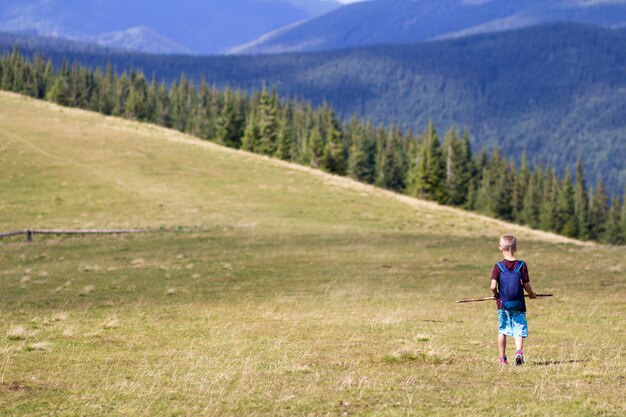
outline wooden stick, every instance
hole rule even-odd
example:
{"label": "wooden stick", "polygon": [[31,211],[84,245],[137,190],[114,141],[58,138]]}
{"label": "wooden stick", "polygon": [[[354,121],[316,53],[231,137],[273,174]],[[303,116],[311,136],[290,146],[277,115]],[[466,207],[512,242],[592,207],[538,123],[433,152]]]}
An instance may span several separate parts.
{"label": "wooden stick", "polygon": [[[492,301],[496,300],[496,298],[492,296],[492,297],[479,298],[469,299],[465,299],[456,301],[456,303],[466,303],[473,302],[488,301]],[[536,294],[537,297],[551,297],[554,295],[550,293],[547,294]],[[529,297],[529,295],[525,293],[525,297]]]}

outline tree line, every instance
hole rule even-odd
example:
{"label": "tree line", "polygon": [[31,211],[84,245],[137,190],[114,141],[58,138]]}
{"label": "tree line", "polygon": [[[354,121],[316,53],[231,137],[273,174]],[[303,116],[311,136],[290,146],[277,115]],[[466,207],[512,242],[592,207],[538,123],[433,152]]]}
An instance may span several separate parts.
{"label": "tree line", "polygon": [[59,68],[39,56],[24,58],[15,47],[12,53],[0,57],[0,88],[64,105],[164,126],[224,145],[311,166],[337,175],[346,175],[359,181],[443,204],[464,208],[498,218],[575,238],[618,244],[626,244],[626,206],[619,196],[607,196],[601,177],[594,188],[588,187],[580,161],[560,179],[552,167],[530,164],[524,155],[519,168],[497,149],[473,153],[469,133],[452,128],[441,137],[433,123],[429,123],[424,132],[414,133],[396,126],[382,127],[356,117],[342,123],[331,107],[325,104],[317,108],[299,98],[280,98],[275,90],[264,88],[249,94],[230,89],[221,90],[202,81],[197,86],[184,76],[169,85],[157,82],[155,77],[148,79],[142,71],[117,72],[111,65],[94,70],[65,61]]}

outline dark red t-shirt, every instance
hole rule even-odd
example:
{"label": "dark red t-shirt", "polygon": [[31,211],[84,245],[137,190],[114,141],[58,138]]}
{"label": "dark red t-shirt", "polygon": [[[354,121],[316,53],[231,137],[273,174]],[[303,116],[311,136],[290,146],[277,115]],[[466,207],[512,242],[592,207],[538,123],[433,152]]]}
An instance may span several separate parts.
{"label": "dark red t-shirt", "polygon": [[[520,260],[510,261],[505,259],[501,261],[505,268],[512,270],[516,269],[519,265]],[[526,283],[530,282],[527,265],[525,261],[521,269],[522,277],[522,283]],[[497,264],[494,264],[493,271],[492,269],[491,280],[496,280],[499,284],[499,279],[501,271]]]}

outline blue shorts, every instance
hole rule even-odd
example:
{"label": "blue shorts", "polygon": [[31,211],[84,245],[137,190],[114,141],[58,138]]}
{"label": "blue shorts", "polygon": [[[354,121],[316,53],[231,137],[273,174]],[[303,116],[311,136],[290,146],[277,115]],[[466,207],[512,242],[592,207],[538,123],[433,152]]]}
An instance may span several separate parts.
{"label": "blue shorts", "polygon": [[507,336],[527,338],[528,336],[528,327],[525,312],[505,310],[498,310],[499,326],[499,333]]}

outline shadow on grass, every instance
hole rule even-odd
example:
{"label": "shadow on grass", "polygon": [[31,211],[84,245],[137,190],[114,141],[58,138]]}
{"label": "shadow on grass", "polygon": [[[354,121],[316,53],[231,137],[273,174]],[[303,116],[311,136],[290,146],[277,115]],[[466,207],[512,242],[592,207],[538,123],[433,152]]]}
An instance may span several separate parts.
{"label": "shadow on grass", "polygon": [[590,361],[587,359],[574,359],[572,360],[556,360],[536,361],[532,362],[532,365],[539,366],[560,365],[573,364],[584,363]]}

